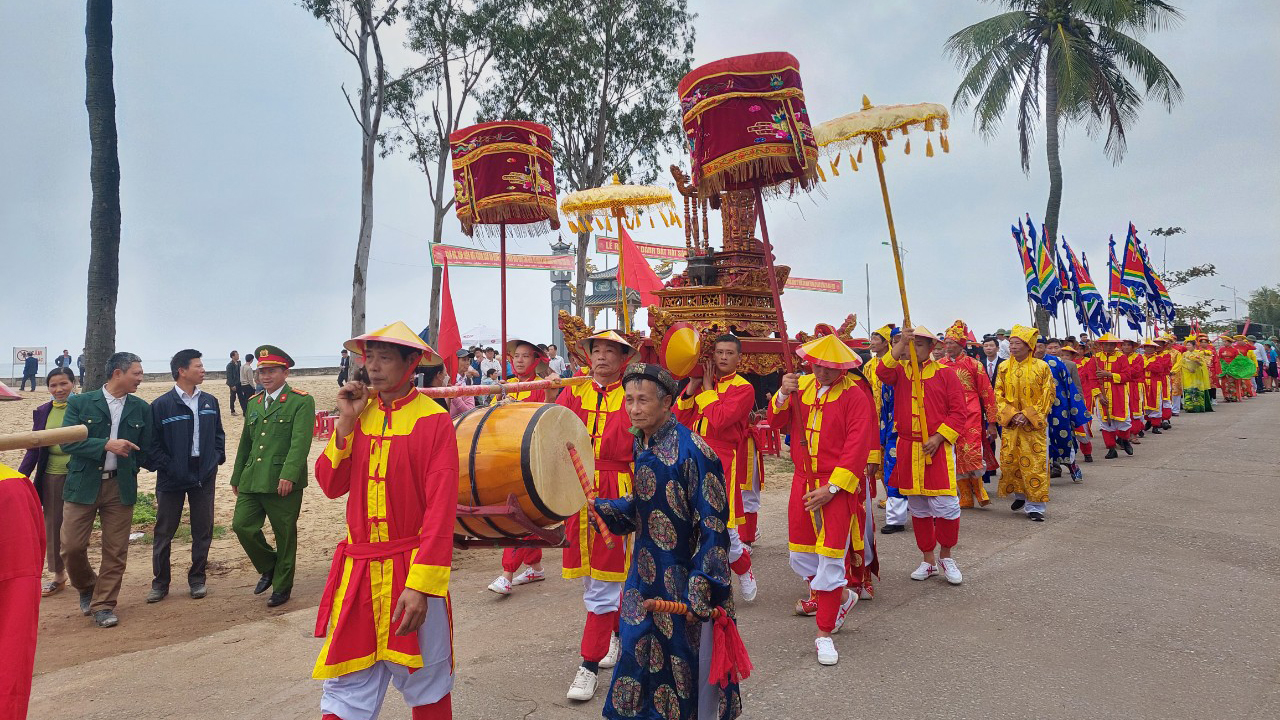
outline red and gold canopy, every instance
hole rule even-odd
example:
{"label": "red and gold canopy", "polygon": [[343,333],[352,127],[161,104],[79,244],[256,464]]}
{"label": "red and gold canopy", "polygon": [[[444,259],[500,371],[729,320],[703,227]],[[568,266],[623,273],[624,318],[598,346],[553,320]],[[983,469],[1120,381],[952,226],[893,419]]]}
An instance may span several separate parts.
{"label": "red and gold canopy", "polygon": [[524,225],[520,234],[537,235],[560,227],[557,210],[551,130],[542,124],[520,121],[498,121],[471,126],[452,133],[449,138],[454,175],[455,209],[464,233],[472,237],[474,225]]}
{"label": "red and gold canopy", "polygon": [[817,147],[806,108],[796,57],[784,52],[769,52],[722,59],[702,66],[685,75],[677,87],[691,163],[693,182],[703,193],[773,187],[785,183],[791,188],[809,189],[817,179]]}

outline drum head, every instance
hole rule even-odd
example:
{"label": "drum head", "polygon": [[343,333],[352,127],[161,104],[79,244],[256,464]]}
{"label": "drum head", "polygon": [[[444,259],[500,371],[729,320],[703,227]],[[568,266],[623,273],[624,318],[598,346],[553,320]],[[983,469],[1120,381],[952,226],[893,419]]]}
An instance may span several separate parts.
{"label": "drum head", "polygon": [[540,503],[558,519],[564,519],[579,512],[587,501],[566,446],[569,442],[575,447],[589,480],[594,478],[594,454],[589,433],[574,412],[558,405],[545,406],[533,424],[527,430],[523,441],[527,448],[526,456],[530,465],[525,476],[531,475]]}

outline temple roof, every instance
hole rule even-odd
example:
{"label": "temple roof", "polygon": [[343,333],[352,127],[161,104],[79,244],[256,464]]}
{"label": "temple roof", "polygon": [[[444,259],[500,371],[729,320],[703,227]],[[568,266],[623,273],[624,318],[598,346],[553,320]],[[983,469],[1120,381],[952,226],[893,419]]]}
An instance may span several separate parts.
{"label": "temple roof", "polygon": [[[586,295],[585,306],[613,306],[618,304],[618,293],[614,290]],[[638,307],[640,300],[639,293],[635,290],[629,288],[627,294],[628,302],[633,303]]]}

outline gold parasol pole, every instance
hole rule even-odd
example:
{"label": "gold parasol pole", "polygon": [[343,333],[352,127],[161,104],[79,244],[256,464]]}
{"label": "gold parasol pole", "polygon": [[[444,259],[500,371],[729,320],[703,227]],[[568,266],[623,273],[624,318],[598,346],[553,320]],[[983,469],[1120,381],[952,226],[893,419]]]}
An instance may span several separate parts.
{"label": "gold parasol pole", "polygon": [[500,222],[500,281],[501,303],[501,342],[499,355],[500,359],[500,378],[504,383],[507,379],[507,261],[506,238],[506,222]]}
{"label": "gold parasol pole", "polygon": [[620,320],[620,326],[625,334],[631,331],[627,306],[627,291],[624,268],[625,262],[625,255],[622,244],[622,223],[625,217],[624,212],[621,208],[617,208],[613,213],[619,225],[619,237],[617,283],[619,287],[619,294],[621,311]]}

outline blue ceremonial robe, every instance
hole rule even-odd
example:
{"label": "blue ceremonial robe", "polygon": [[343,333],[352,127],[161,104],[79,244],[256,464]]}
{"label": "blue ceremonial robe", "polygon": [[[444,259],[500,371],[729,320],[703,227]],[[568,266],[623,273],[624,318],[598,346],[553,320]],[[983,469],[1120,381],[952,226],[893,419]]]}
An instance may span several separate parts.
{"label": "blue ceremonial robe", "polygon": [[684,602],[697,617],[708,618],[717,606],[734,617],[728,560],[729,538],[726,527],[729,511],[721,463],[707,444],[672,417],[644,445],[638,437],[635,443],[633,495],[616,499],[597,499],[594,505],[611,533],[622,535],[634,533],[633,556],[620,607],[620,637],[622,652],[615,667],[603,717],[649,720],[732,720],[741,714],[741,699],[737,683],[723,689],[705,682],[711,654],[711,623],[688,623],[684,615],[650,614],[641,607],[642,600],[653,598]]}
{"label": "blue ceremonial robe", "polygon": [[1048,364],[1055,383],[1055,400],[1048,417],[1048,455],[1050,464],[1069,463],[1074,462],[1075,452],[1078,447],[1074,429],[1090,422],[1091,417],[1084,403],[1082,391],[1065,362],[1056,356],[1046,354],[1042,359]]}
{"label": "blue ceremonial robe", "polygon": [[[896,454],[898,435],[894,419],[894,386],[882,382],[880,387],[881,397],[879,424],[879,438],[882,451],[882,467],[884,480],[890,478],[896,465]],[[900,498],[904,497],[897,488],[892,486],[886,480],[884,484],[886,496],[890,498]]]}

